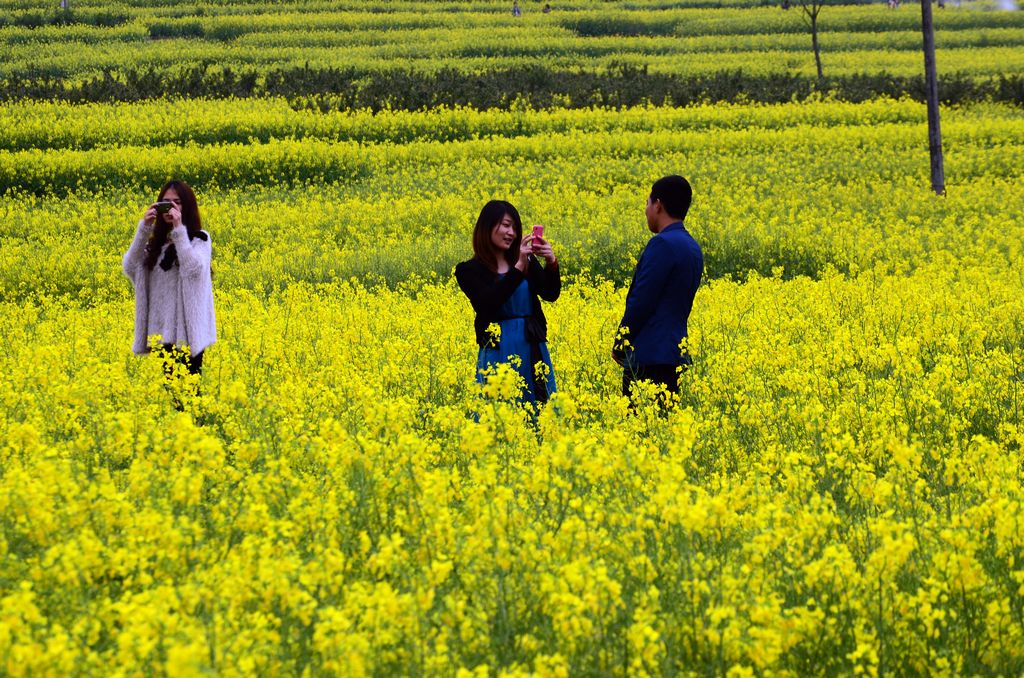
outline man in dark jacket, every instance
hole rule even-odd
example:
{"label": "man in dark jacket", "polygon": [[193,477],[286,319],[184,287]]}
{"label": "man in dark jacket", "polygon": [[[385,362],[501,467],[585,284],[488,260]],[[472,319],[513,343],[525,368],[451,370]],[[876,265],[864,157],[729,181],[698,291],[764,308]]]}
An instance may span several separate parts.
{"label": "man in dark jacket", "polygon": [[638,262],[627,297],[625,310],[613,348],[613,357],[623,368],[622,394],[629,396],[634,381],[648,380],[665,386],[670,393],[679,393],[678,373],[693,361],[681,342],[688,336],[687,322],[703,272],[703,256],[699,245],[683,226],[692,198],[692,190],[687,180],[680,176],[670,174],[654,183],[646,207],[647,227],[655,234],[648,243]]}

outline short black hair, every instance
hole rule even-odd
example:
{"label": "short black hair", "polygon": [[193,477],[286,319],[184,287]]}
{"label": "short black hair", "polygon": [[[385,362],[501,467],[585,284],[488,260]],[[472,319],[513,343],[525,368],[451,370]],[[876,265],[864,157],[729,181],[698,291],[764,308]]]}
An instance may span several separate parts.
{"label": "short black hair", "polygon": [[678,175],[669,175],[658,180],[653,184],[650,195],[651,202],[659,200],[668,215],[683,220],[687,213],[692,201],[692,188],[686,179]]}

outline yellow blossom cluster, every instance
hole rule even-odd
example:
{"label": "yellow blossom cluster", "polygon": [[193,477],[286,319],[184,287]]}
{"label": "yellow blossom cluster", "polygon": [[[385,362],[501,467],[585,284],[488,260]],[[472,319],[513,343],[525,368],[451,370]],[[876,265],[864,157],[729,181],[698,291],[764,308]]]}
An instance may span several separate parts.
{"label": "yellow blossom cluster", "polygon": [[1024,593],[1020,402],[1024,373],[1020,271],[932,267],[907,276],[825,274],[819,279],[715,281],[699,292],[689,343],[697,364],[682,376],[682,400],[665,416],[644,393],[633,415],[617,392],[617,370],[605,354],[625,294],[607,282],[578,279],[550,309],[552,355],[561,388],[536,421],[509,401],[511,371],[498,371],[482,389],[473,383],[472,314],[453,283],[412,280],[395,290],[344,283],[315,287],[299,284],[263,299],[242,288],[218,292],[222,340],[208,353],[199,394],[176,413],[158,360],[129,357],[130,300],[87,305],[50,298],[38,306],[5,303],[0,464],[0,653],[11,676],[73,671],[265,673],[448,673],[456,668],[499,675],[700,672],[879,673],[899,667],[938,673],[1015,672],[1024,660]]}

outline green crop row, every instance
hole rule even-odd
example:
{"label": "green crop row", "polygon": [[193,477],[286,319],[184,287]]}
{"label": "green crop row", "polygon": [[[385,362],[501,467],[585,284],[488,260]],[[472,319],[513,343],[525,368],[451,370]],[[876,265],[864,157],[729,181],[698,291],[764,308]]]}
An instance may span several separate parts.
{"label": "green crop row", "polygon": [[[478,139],[527,137],[543,134],[596,134],[626,132],[692,132],[749,129],[783,130],[795,126],[846,127],[922,123],[922,106],[909,100],[868,102],[857,105],[834,102],[827,106],[795,106],[703,105],[690,107],[532,111],[523,109],[482,111],[469,108],[437,109],[422,112],[390,111],[354,111],[321,113],[303,109],[293,110],[284,99],[255,99],[244,103],[195,99],[174,101],[152,101],[116,106],[117,115],[109,115],[112,106],[104,104],[73,105],[59,102],[14,102],[0,108],[0,124],[7,132],[0,140],[0,150],[21,151],[51,149],[83,150],[129,146],[266,143],[276,139],[405,144],[417,141],[456,142]],[[976,125],[979,132],[989,127],[994,110],[996,119],[1024,120],[1024,111],[987,107],[957,111],[958,120]]]}
{"label": "green crop row", "polygon": [[[616,62],[648,65],[653,71],[689,75],[739,67],[764,73],[813,73],[809,35],[798,11],[783,12],[776,7],[745,9],[625,9],[589,6],[515,18],[506,13],[466,11],[331,11],[303,12],[279,8],[247,14],[196,13],[176,17],[136,16],[113,27],[79,24],[26,28],[0,18],[0,43],[5,53],[0,77],[59,77],[76,81],[110,70],[152,67],[164,69],[186,62],[208,62],[232,68],[252,67],[259,71],[308,64],[321,68],[349,67],[367,71],[411,66],[427,73],[450,67],[466,73],[493,71],[498,65],[531,64],[563,69],[601,70]],[[883,72],[905,75],[920,72],[919,17],[911,10],[890,11],[878,5],[825,7],[820,20],[821,42],[828,75]],[[936,18],[941,67],[946,71],[990,75],[1022,72],[1024,13],[951,9]]]}
{"label": "green crop row", "polygon": [[[558,251],[567,256],[567,276],[589,271],[619,282],[626,279],[643,241],[642,208],[651,180],[675,170],[690,176],[698,195],[688,223],[706,248],[708,276],[745,275],[747,271],[817,276],[828,269],[904,271],[928,262],[983,262],[1014,267],[1022,255],[1024,215],[1021,202],[1009,200],[1024,173],[1024,118],[1019,109],[993,106],[947,111],[944,118],[948,198],[930,196],[924,106],[910,102],[809,103],[780,106],[710,106],[692,109],[649,108],[624,111],[362,113],[321,115],[287,110],[282,104],[219,101],[134,105],[9,107],[0,119],[33,116],[53,127],[94,131],[78,145],[50,136],[51,149],[0,151],[0,185],[3,189],[0,296],[18,298],[36,293],[108,295],[121,285],[115,259],[141,213],[166,177],[182,176],[196,187],[217,249],[218,281],[251,289],[353,277],[397,282],[419,273],[446,275],[465,252],[475,214],[488,198],[503,197],[518,205],[528,221],[547,223]],[[201,144],[173,119],[210,117]],[[40,133],[25,123],[14,130],[22,141]]]}

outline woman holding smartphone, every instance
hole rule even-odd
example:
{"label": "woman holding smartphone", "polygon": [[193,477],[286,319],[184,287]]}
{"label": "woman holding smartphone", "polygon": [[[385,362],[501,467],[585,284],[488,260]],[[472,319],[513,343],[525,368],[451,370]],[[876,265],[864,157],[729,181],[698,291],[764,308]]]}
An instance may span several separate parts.
{"label": "woman holding smartphone", "polygon": [[460,287],[469,299],[476,314],[474,325],[478,345],[477,382],[484,383],[483,371],[499,363],[512,363],[523,378],[526,388],[520,399],[525,402],[544,403],[555,390],[555,377],[546,343],[547,324],[539,300],[554,302],[560,294],[560,278],[558,262],[549,243],[543,237],[543,226],[534,226],[532,233],[523,238],[521,218],[515,207],[504,201],[490,201],[481,210],[473,234],[474,258],[456,265],[455,275]]}
{"label": "woman holding smartphone", "polygon": [[162,186],[156,202],[148,207],[137,227],[134,239],[123,259],[123,269],[135,289],[135,325],[133,350],[137,355],[149,352],[149,336],[158,335],[160,343],[192,374],[200,373],[205,349],[217,341],[211,275],[211,241],[208,233],[203,230],[195,194],[185,181],[173,180]]}

